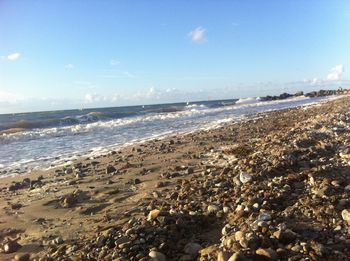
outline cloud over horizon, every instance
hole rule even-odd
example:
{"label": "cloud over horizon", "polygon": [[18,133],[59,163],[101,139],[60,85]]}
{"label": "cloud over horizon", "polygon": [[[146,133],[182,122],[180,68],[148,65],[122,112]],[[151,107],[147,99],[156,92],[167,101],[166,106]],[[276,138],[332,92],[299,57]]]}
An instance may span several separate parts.
{"label": "cloud over horizon", "polygon": [[21,55],[20,53],[11,53],[13,54],[10,54],[5,58],[10,61],[15,61],[19,59]]}
{"label": "cloud over horizon", "polygon": [[344,73],[345,69],[343,64],[339,64],[337,65],[331,69],[328,75],[327,76],[327,80],[334,81],[339,80],[342,74]]}
{"label": "cloud over horizon", "polygon": [[207,41],[205,34],[207,31],[206,29],[200,26],[201,27],[198,27],[192,31],[188,33],[188,37],[190,38],[191,42],[196,43],[203,43]]}

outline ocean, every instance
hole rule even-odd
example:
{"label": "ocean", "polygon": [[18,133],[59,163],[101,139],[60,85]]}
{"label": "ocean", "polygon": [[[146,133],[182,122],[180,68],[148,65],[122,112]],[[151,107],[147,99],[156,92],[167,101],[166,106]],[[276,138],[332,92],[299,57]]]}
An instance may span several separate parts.
{"label": "ocean", "polygon": [[309,105],[332,98],[332,96],[313,98],[301,96],[289,99],[263,102],[256,98],[208,101],[138,106],[55,111],[9,114],[0,115],[0,176],[15,175],[39,169],[44,169],[63,164],[82,156],[87,157],[105,153],[112,150],[117,150],[127,145],[151,139],[164,137],[174,134],[191,132],[197,130],[214,128],[229,123],[242,120],[257,113],[272,110],[279,110],[304,105]]}

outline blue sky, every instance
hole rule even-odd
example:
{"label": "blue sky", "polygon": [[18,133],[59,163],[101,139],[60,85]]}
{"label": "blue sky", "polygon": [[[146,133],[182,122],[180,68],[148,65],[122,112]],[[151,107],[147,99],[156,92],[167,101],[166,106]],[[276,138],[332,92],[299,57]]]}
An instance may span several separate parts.
{"label": "blue sky", "polygon": [[324,88],[347,87],[350,81],[349,66],[350,50],[350,1],[297,0],[293,1],[158,1],[152,0],[146,1],[30,1],[2,0],[0,4],[0,113],[27,111],[156,103],[180,101],[245,97]]}

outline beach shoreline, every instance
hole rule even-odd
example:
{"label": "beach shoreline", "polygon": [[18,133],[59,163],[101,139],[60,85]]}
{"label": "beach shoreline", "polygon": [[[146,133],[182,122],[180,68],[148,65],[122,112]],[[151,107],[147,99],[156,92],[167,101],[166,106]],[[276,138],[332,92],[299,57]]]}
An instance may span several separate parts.
{"label": "beach shoreline", "polygon": [[[344,89],[340,91],[322,91],[309,93],[305,96],[298,94],[293,95],[285,93],[278,96],[271,96],[263,97],[259,100],[249,98],[240,100],[229,106],[223,105],[213,109],[201,103],[195,103],[185,108],[177,108],[178,112],[162,113],[150,116],[122,119],[100,118],[97,122],[83,123],[71,126],[62,126],[58,128],[28,129],[22,129],[18,132],[0,135],[0,141],[4,148],[0,155],[0,178],[7,176],[22,175],[29,172],[47,169],[68,164],[80,158],[95,157],[113,150],[120,150],[127,146],[155,139],[162,139],[172,135],[191,133],[200,130],[206,130],[220,127],[244,120],[258,113],[315,104],[338,98],[347,93]],[[39,123],[20,120],[18,124],[25,124],[34,125]],[[111,114],[111,112],[98,112],[99,115]],[[156,122],[149,121],[149,117],[155,118]],[[63,117],[62,121],[67,122],[67,117]],[[118,127],[119,124],[125,124],[125,127]],[[152,130],[146,129],[149,123]],[[143,125],[143,121],[150,122]],[[129,135],[128,130],[134,133]],[[92,111],[86,115],[91,116]],[[111,134],[106,136],[105,132]],[[78,118],[83,117],[81,114]]]}
{"label": "beach shoreline", "polygon": [[[340,98],[308,107],[301,107],[261,113],[245,121],[229,124],[215,129],[203,130],[151,140],[125,147],[119,151],[111,151],[106,155],[74,161],[71,165],[0,179],[1,214],[0,221],[0,240],[19,237],[18,243],[24,246],[9,254],[0,253],[0,260],[11,260],[15,255],[30,253],[31,257],[43,257],[49,260],[76,258],[92,260],[148,260],[149,254],[161,261],[164,255],[170,260],[216,259],[218,255],[225,256],[239,255],[249,258],[255,257],[288,259],[293,257],[323,259],[333,256],[344,261],[349,250],[349,226],[342,213],[349,208],[350,178],[345,175],[348,170],[348,133],[350,115],[347,106],[350,100],[348,95]],[[310,234],[303,234],[298,226],[302,226]],[[320,214],[311,214],[318,209]]]}

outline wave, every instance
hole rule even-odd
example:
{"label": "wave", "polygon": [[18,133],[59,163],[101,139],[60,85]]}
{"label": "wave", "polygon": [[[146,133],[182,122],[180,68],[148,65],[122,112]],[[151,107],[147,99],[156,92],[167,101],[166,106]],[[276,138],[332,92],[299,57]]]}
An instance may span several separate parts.
{"label": "wave", "polygon": [[177,119],[194,119],[211,115],[226,111],[229,112],[243,113],[247,109],[253,107],[257,107],[265,105],[282,103],[301,100],[310,98],[302,97],[285,100],[267,101],[259,101],[255,98],[251,98],[241,99],[235,103],[228,105],[222,105],[218,107],[207,107],[202,104],[194,104],[185,106],[186,109],[180,109],[180,107],[168,107],[168,111],[157,109],[157,113],[148,109],[146,114],[145,112],[131,115],[133,117],[127,117],[126,114],[118,114],[99,112],[91,112],[87,114],[78,116],[74,118],[70,117],[66,117],[58,120],[61,124],[47,124],[47,128],[31,128],[34,126],[43,126],[42,122],[36,125],[31,122],[27,124],[21,123],[14,128],[10,128],[0,132],[0,144],[6,140],[6,143],[13,141],[35,139],[43,139],[48,136],[52,136],[59,137],[69,135],[78,135],[90,132],[97,132],[129,126],[135,126],[150,124],[155,125],[161,122],[170,122]]}
{"label": "wave", "polygon": [[[170,135],[176,133],[185,133],[202,129],[209,129],[219,127],[230,122],[236,121],[263,111],[276,110],[314,103],[327,98],[315,98],[297,97],[292,99],[269,101],[260,101],[255,103],[226,105],[212,109],[210,104],[219,104],[218,102],[207,104],[208,108],[198,103],[187,107],[183,103],[183,110],[174,112],[162,113],[140,114],[136,116],[113,119],[113,112],[93,113],[87,112],[83,115],[78,115],[69,118],[77,119],[82,116],[97,117],[102,120],[69,126],[65,126],[37,129],[13,129],[6,134],[0,135],[0,162],[9,173],[16,172],[23,167],[29,169],[48,167],[52,164],[65,163],[74,157],[99,155],[111,149],[115,150],[132,143]],[[141,106],[137,108],[140,112]]]}
{"label": "wave", "polygon": [[100,121],[106,121],[117,118],[123,118],[132,116],[137,114],[133,112],[119,113],[109,113],[103,112],[93,111],[83,115],[70,116],[66,116],[61,118],[51,118],[47,115],[47,119],[42,119],[38,120],[34,119],[30,120],[24,119],[9,123],[0,125],[0,134],[8,134],[16,132],[22,132],[28,130],[49,128],[69,126],[81,124],[85,124]]}
{"label": "wave", "polygon": [[243,104],[251,104],[255,103],[260,102],[260,97],[257,98],[253,97],[249,97],[247,98],[242,98],[237,101],[236,100],[236,104],[242,105]]}

